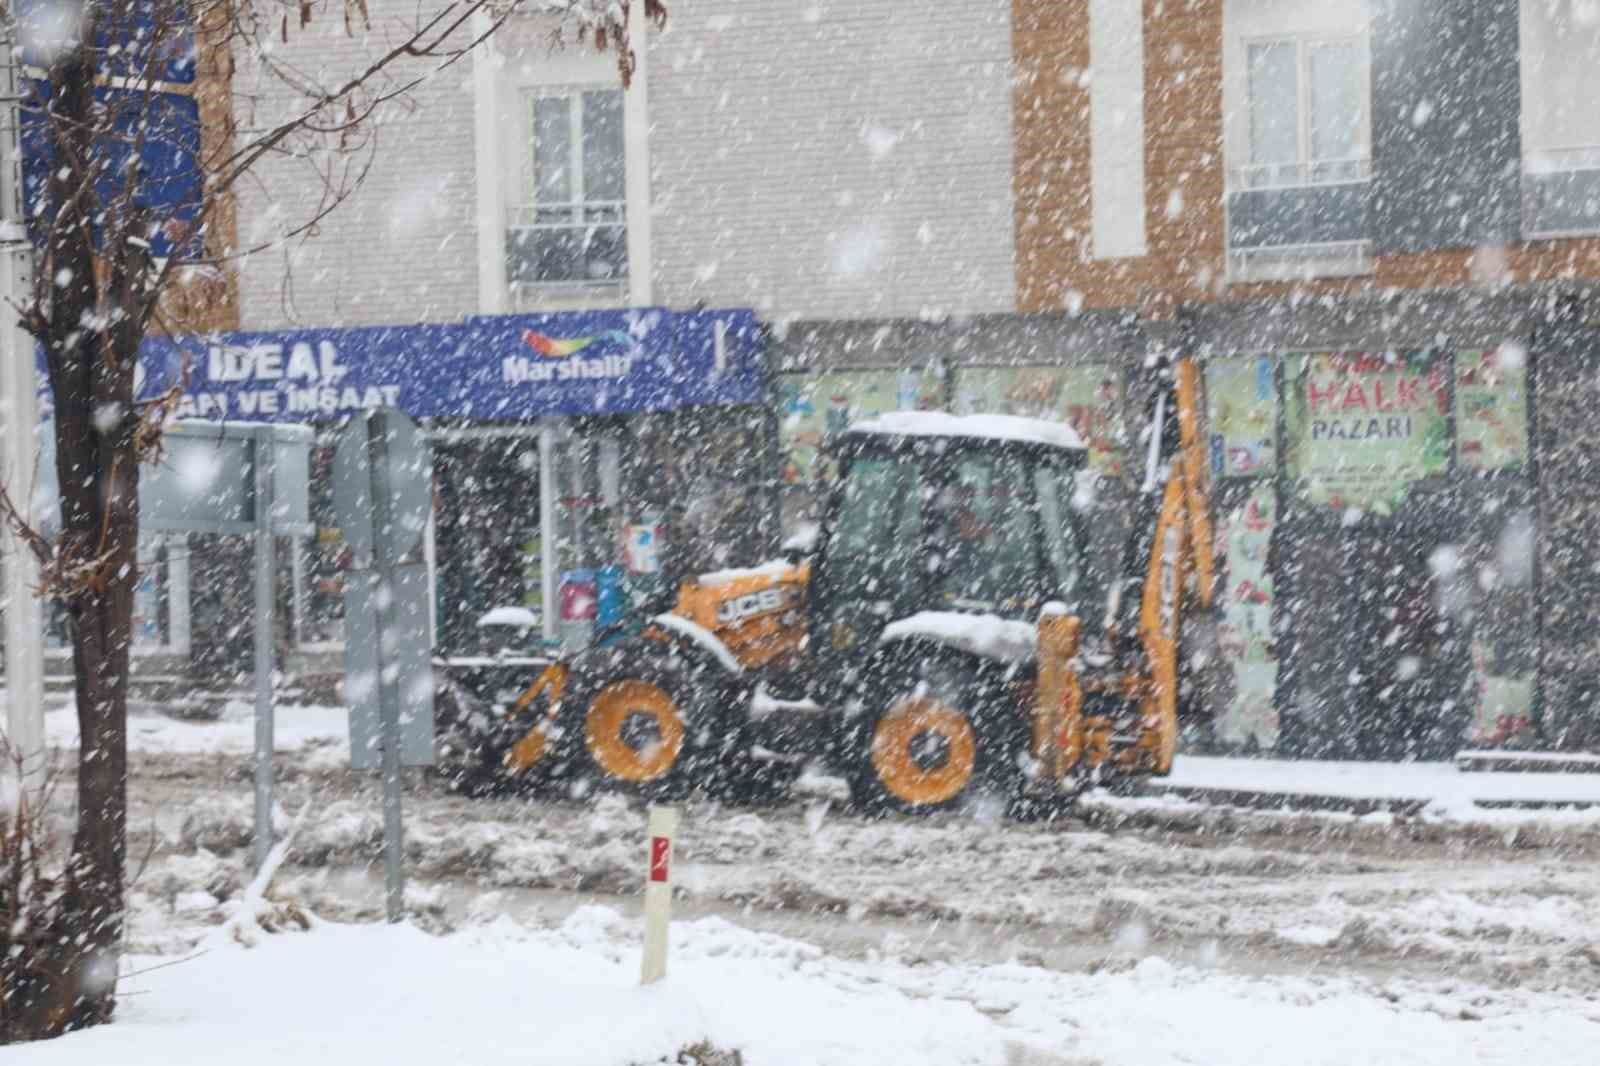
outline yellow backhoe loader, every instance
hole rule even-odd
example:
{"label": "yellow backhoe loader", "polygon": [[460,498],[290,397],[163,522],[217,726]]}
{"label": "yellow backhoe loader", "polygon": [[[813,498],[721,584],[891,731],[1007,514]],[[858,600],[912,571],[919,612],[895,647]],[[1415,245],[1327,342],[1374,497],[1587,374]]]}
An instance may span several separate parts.
{"label": "yellow backhoe loader", "polygon": [[1083,443],[1061,423],[1015,417],[904,412],[861,422],[825,444],[840,474],[806,557],[684,582],[673,609],[650,617],[637,634],[551,665],[465,745],[478,782],[613,788],[666,797],[699,788],[753,797],[782,791],[808,759],[825,758],[848,780],[855,803],[869,811],[931,812],[991,796],[1020,812],[1073,796],[1087,784],[1170,772],[1183,719],[1200,717],[1203,674],[1227,668],[1191,646],[1202,637],[1217,587],[1196,364],[1181,358],[1154,371],[1139,517],[1106,566],[1092,475]]}

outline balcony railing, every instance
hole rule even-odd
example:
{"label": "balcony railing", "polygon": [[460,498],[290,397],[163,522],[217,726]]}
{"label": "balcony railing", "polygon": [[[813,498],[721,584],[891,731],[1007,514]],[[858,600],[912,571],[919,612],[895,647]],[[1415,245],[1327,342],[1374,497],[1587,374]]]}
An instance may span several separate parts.
{"label": "balcony railing", "polygon": [[1236,168],[1232,173],[1232,186],[1234,190],[1263,190],[1328,185],[1366,181],[1371,178],[1371,162],[1369,157],[1352,157],[1343,159],[1261,164],[1252,164]]}
{"label": "balcony railing", "polygon": [[508,211],[506,242],[507,281],[513,288],[613,292],[625,287],[628,276],[628,254],[625,204],[621,201],[589,201],[579,204],[517,206]]}
{"label": "balcony railing", "polygon": [[1529,151],[1525,158],[1522,182],[1523,232],[1526,237],[1554,237],[1600,233],[1600,145],[1579,145]]}

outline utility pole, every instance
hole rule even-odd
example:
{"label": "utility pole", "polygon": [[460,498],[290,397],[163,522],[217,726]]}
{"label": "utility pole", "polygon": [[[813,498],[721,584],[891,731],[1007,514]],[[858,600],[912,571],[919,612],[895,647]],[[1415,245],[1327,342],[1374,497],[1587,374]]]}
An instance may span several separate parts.
{"label": "utility pole", "polygon": [[[0,318],[0,480],[23,515],[31,517],[34,491],[38,483],[36,364],[33,339],[20,328],[16,310],[30,295],[31,248],[22,221],[21,204],[17,65],[7,56],[0,82],[0,130],[4,131],[0,152]],[[3,571],[3,605],[7,714],[4,730],[14,756],[20,757],[25,790],[41,787],[44,775],[43,673],[43,610],[36,591],[39,581],[38,564],[28,546],[9,528],[0,531],[0,567]]]}

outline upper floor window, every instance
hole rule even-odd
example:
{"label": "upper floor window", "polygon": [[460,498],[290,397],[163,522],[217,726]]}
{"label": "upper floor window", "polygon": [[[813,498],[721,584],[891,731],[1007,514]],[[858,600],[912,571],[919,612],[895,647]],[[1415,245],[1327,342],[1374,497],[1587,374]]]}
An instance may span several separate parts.
{"label": "upper floor window", "polygon": [[589,294],[625,293],[628,271],[623,94],[618,88],[533,91],[525,97],[528,144],[521,194],[512,198],[506,246],[508,280],[512,286],[577,290]]}
{"label": "upper floor window", "polygon": [[1282,38],[1246,43],[1248,134],[1248,162],[1239,172],[1239,185],[1244,188],[1282,187],[1355,181],[1369,177],[1370,155],[1368,144],[1369,62],[1364,42],[1358,38],[1322,39]]}

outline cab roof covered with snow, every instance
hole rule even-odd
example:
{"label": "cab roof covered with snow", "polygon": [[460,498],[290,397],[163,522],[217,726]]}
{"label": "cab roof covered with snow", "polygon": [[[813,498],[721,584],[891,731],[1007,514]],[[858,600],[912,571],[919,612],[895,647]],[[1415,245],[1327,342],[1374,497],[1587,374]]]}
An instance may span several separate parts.
{"label": "cab roof covered with snow", "polygon": [[997,414],[953,415],[941,412],[917,411],[898,411],[884,413],[851,426],[844,436],[859,439],[864,436],[938,438],[1029,444],[1082,452],[1087,447],[1074,430],[1064,423],[1018,416]]}

